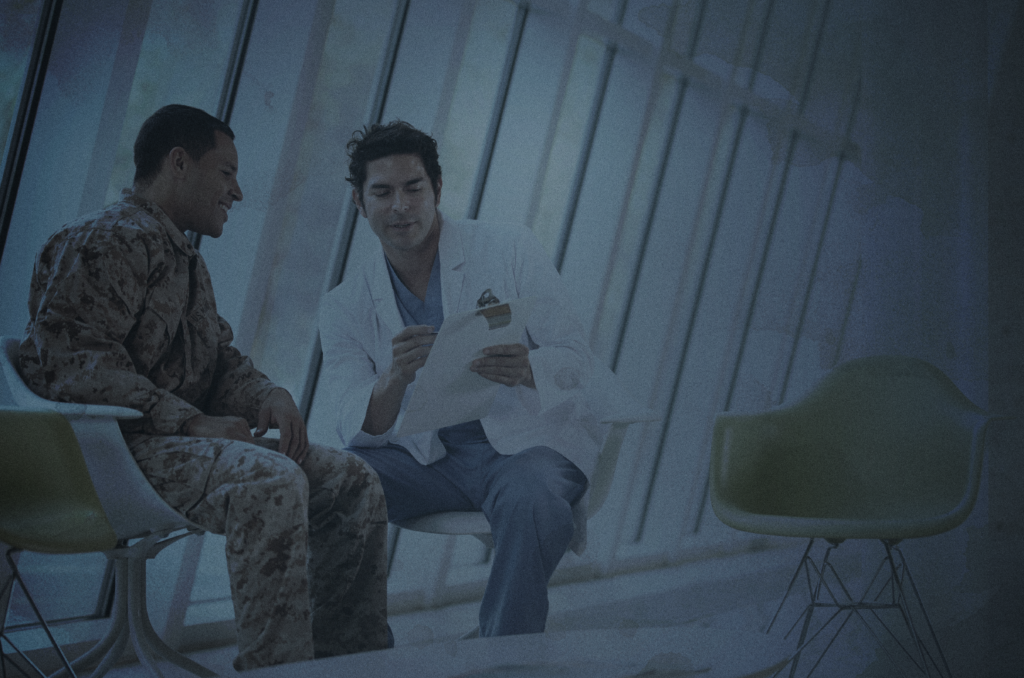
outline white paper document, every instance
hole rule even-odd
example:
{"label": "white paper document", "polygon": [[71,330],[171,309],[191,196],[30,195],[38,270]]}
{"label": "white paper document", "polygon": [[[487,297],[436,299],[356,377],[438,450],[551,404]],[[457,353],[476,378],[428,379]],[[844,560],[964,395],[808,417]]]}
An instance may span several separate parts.
{"label": "white paper document", "polygon": [[426,362],[418,371],[410,400],[398,429],[398,435],[403,436],[479,419],[488,413],[500,385],[471,371],[469,366],[473,360],[483,356],[482,349],[493,345],[519,343],[535,298],[529,297],[480,309],[445,317]]}

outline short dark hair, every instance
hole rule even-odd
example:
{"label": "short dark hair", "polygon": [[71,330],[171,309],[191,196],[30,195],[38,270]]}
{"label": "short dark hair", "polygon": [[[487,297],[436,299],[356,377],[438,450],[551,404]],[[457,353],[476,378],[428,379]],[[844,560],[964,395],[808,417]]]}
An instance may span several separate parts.
{"label": "short dark hair", "polygon": [[215,132],[222,132],[233,140],[235,135],[227,124],[200,109],[180,104],[172,104],[161,108],[149,117],[143,124],[134,143],[135,184],[146,184],[159,174],[163,160],[174,147],[182,147],[193,160],[197,160],[216,146]]}
{"label": "short dark hair", "polygon": [[361,203],[363,196],[363,186],[367,177],[368,162],[393,155],[414,154],[420,157],[436,195],[439,191],[441,176],[441,168],[438,161],[437,143],[432,137],[401,120],[395,120],[385,125],[374,124],[354,132],[346,147],[350,158],[349,175],[346,179],[357,191]]}

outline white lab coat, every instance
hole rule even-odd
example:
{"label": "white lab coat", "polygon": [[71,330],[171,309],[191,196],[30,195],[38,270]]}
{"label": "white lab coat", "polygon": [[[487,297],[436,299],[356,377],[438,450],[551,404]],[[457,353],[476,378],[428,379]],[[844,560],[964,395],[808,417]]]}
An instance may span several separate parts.
{"label": "white lab coat", "polygon": [[[595,361],[548,254],[529,229],[467,220],[446,220],[442,218],[439,251],[442,300],[445,316],[474,309],[478,298],[488,287],[501,302],[532,296],[537,298],[522,342],[531,348],[530,360],[536,387],[501,387],[488,415],[480,420],[489,441],[499,454],[511,455],[534,446],[547,446],[559,452],[590,477],[609,426],[600,423],[589,381]],[[381,248],[361,268],[323,298],[320,313],[320,333],[324,359],[319,385],[337,405],[337,432],[345,446],[377,447],[392,443],[403,446],[422,464],[430,464],[447,454],[435,430],[401,437],[396,435],[415,385],[407,389],[396,424],[376,437],[361,430],[373,386],[392,361],[392,340],[404,327]],[[572,546],[578,553],[585,543],[585,498],[574,507],[577,529]]]}

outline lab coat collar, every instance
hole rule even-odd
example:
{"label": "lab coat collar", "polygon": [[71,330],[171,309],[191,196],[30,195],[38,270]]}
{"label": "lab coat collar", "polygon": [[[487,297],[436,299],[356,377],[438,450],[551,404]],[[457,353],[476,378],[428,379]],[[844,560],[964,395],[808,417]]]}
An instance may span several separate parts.
{"label": "lab coat collar", "polygon": [[441,228],[439,243],[439,252],[441,271],[442,301],[443,309],[446,314],[459,312],[462,308],[460,303],[465,275],[462,269],[465,261],[465,249],[461,222],[446,222],[439,210],[438,217]]}
{"label": "lab coat collar", "polygon": [[374,308],[379,319],[386,327],[389,337],[396,335],[404,326],[397,304],[388,272],[386,257],[381,246],[372,260],[369,277],[367,281]]}
{"label": "lab coat collar", "polygon": [[[439,224],[441,228],[438,250],[439,251],[443,309],[446,314],[458,312],[465,276],[462,270],[465,259],[465,251],[461,222],[447,222],[438,210]],[[385,254],[382,245],[372,262],[368,283],[371,297],[380,320],[386,326],[393,336],[404,328],[404,322],[399,311],[389,273]]]}

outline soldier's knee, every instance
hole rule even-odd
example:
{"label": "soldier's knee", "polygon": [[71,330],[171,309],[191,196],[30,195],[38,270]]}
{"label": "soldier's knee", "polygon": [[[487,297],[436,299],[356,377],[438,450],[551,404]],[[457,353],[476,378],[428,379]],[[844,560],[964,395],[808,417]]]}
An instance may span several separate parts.
{"label": "soldier's knee", "polygon": [[383,487],[375,470],[361,458],[352,455],[356,461],[361,481],[359,485],[364,503],[367,507],[369,518],[374,521],[387,522],[387,509]]}
{"label": "soldier's knee", "polygon": [[292,507],[296,510],[305,512],[309,499],[309,483],[305,474],[297,464],[282,455],[275,455],[278,457],[268,464],[264,464],[264,473],[259,474],[260,478],[253,478],[248,482],[254,489],[258,488],[258,495],[263,497],[271,504],[285,510]]}

